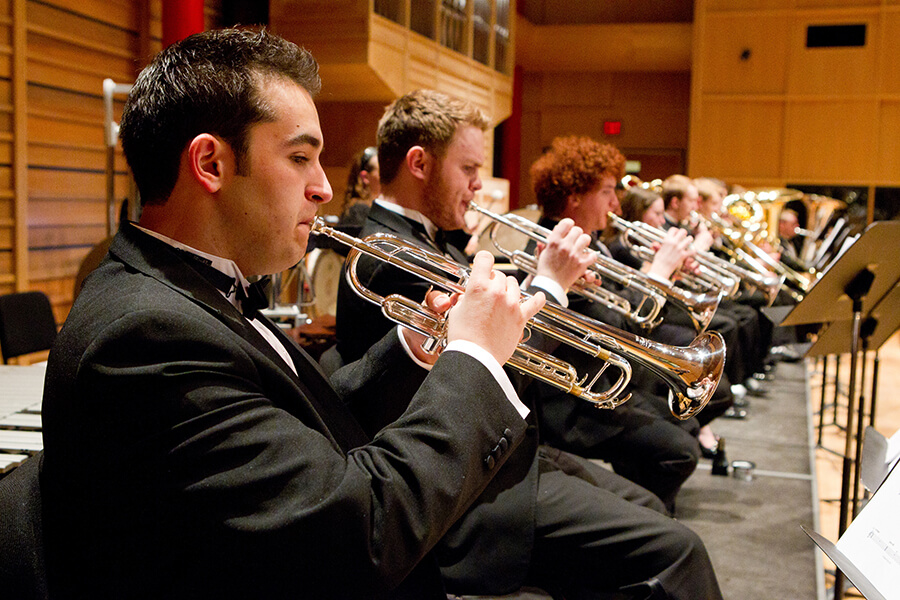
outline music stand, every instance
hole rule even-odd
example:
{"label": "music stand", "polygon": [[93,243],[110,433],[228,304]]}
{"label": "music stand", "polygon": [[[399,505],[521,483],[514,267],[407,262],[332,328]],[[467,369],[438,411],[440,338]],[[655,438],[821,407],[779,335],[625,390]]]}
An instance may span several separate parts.
{"label": "music stand", "polygon": [[[862,455],[863,434],[865,407],[863,388],[865,380],[865,356],[869,349],[877,351],[900,327],[900,282],[882,298],[860,325],[860,337],[863,357],[859,398],[854,472],[859,474]],[[827,324],[806,356],[824,356],[846,352],[846,340],[852,336],[852,322],[839,321]],[[877,391],[878,362],[874,364],[869,412],[869,425],[874,426]],[[859,495],[859,478],[854,479],[853,506],[853,514],[856,514]]]}
{"label": "music stand", "polygon": [[[900,247],[900,222],[881,221],[869,225],[849,247],[834,259],[819,279],[806,294],[801,302],[793,307],[778,325],[795,325],[849,321],[851,330],[850,339],[851,368],[849,378],[847,419],[840,508],[839,535],[846,530],[850,500],[850,482],[853,464],[851,457],[855,413],[857,365],[862,321],[900,280],[900,261],[880,261],[881,252]],[[843,594],[843,576],[839,567],[836,571],[834,600],[840,600]],[[846,337],[840,353],[846,352]]]}
{"label": "music stand", "polygon": [[[896,546],[900,532],[900,520],[897,516],[896,498],[900,490],[900,470],[895,463],[881,481],[870,501],[835,544],[818,533],[801,527],[836,565],[838,573],[845,573],[851,582],[867,600],[892,600],[900,598],[897,585],[900,581],[896,567]],[[835,587],[835,596],[843,587],[843,583],[836,580],[842,587]]]}

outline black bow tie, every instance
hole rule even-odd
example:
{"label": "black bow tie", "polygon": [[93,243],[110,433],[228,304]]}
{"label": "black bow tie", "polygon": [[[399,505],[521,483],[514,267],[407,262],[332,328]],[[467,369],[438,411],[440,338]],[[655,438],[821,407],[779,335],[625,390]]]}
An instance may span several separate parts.
{"label": "black bow tie", "polygon": [[245,294],[243,286],[237,284],[237,296],[242,308],[243,315],[249,319],[255,318],[260,310],[268,308],[269,304],[267,289],[269,281],[269,277],[264,277],[250,284],[247,292]]}
{"label": "black bow tie", "polygon": [[193,267],[209,282],[219,290],[229,296],[234,292],[241,306],[242,314],[249,319],[255,318],[259,310],[267,308],[269,304],[267,293],[267,288],[269,281],[269,277],[264,277],[249,285],[247,293],[235,277],[226,274],[212,266],[207,259],[187,251],[179,250],[181,255],[190,259]]}

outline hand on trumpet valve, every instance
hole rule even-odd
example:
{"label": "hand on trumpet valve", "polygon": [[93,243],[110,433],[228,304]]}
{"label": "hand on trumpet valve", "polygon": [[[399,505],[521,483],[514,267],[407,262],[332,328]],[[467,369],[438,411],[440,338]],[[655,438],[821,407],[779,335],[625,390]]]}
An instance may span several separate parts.
{"label": "hand on trumpet valve", "polygon": [[693,246],[699,252],[707,252],[711,247],[714,240],[713,236],[710,232],[705,223],[701,223],[695,228]]}
{"label": "hand on trumpet valve", "polygon": [[493,269],[493,257],[487,250],[476,253],[464,293],[450,310],[448,318],[448,341],[463,340],[473,342],[487,351],[502,365],[509,360],[522,337],[525,325],[545,304],[545,295],[540,292],[520,303],[520,290],[516,279]]}
{"label": "hand on trumpet valve", "polygon": [[595,274],[587,269],[596,262],[596,253],[588,249],[592,238],[579,227],[574,225],[574,220],[564,217],[553,229],[548,236],[544,244],[539,244],[537,256],[537,275],[547,277],[557,282],[564,290],[568,290],[576,281],[582,278],[589,283],[594,283],[597,279]]}
{"label": "hand on trumpet valve", "polygon": [[686,260],[695,254],[695,250],[692,244],[693,238],[683,229],[674,227],[666,231],[661,241],[653,243],[654,256],[649,271],[653,275],[666,279],[671,279],[673,274],[683,266]]}
{"label": "hand on trumpet valve", "polygon": [[[405,326],[401,326],[400,330],[405,342],[406,347],[411,351],[418,361],[427,364],[434,364],[441,352],[442,348],[441,344],[429,344],[432,339]],[[439,315],[445,314],[458,300],[461,294],[449,294],[433,289],[429,289],[421,305]]]}

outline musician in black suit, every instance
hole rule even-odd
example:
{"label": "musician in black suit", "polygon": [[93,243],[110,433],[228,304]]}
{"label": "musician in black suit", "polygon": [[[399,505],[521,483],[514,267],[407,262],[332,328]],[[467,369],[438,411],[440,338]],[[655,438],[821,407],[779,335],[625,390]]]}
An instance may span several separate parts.
{"label": "musician in black suit", "polygon": [[[737,397],[736,406],[741,406],[741,400],[748,392],[765,393],[759,383],[752,377],[754,373],[761,372],[768,347],[761,333],[760,320],[766,320],[754,307],[733,299],[726,298],[721,301],[713,322],[709,327],[722,331],[737,330],[737,342],[728,345],[728,358],[726,362],[726,371],[732,384],[732,391]],[[703,224],[693,223],[691,216],[699,208],[701,196],[693,180],[683,175],[676,174],[668,177],[663,181],[661,192],[665,206],[665,222],[662,227],[667,230],[674,227],[684,228],[694,235],[697,251],[709,252],[714,240],[712,235]]]}
{"label": "musician in black suit", "polygon": [[[319,160],[323,139],[312,97],[319,88],[316,62],[305,50],[264,32],[224,30],[196,34],[162,51],[139,76],[123,111],[120,136],[144,204],[140,225],[127,224],[116,237],[104,262],[87,278],[50,355],[43,401],[45,455],[42,482],[49,591],[52,598],[397,598],[446,600],[445,589],[430,551],[481,492],[525,435],[527,409],[517,398],[500,366],[511,355],[526,321],[542,304],[540,297],[521,304],[516,280],[491,271],[492,259],[486,252],[477,256],[470,287],[450,311],[449,343],[403,413],[372,437],[365,433],[312,359],[256,311],[254,290],[245,277],[285,270],[301,258],[318,204],[329,201],[332,192]],[[412,371],[397,332],[391,332],[357,364],[349,365],[332,379],[343,391],[386,403]],[[435,294],[428,305],[446,311],[452,299]],[[414,347],[420,336],[403,342]]]}
{"label": "musician in black suit", "polygon": [[[631,400],[612,411],[598,411],[549,386],[537,384],[539,399],[537,403],[542,439],[552,445],[588,458],[599,458],[611,463],[616,472],[652,491],[663,500],[670,512],[674,514],[677,492],[695,469],[701,452],[695,434],[700,430],[696,419],[675,420],[668,409],[667,391],[657,377],[636,365],[628,391],[634,395]],[[562,136],[554,139],[550,147],[531,165],[530,172],[533,190],[544,213],[539,224],[549,230],[566,217],[589,232],[601,232],[607,227],[607,214],[617,202],[614,186],[625,172],[625,157],[611,144],[603,144],[585,136]],[[571,293],[567,300],[571,309],[618,329],[648,338],[651,333],[602,303]],[[670,234],[649,269],[650,276],[665,280],[691,254],[689,237],[683,231]],[[554,355],[580,367],[580,371],[589,372],[596,359],[561,346]],[[643,296],[604,277],[603,287],[629,300],[632,306],[638,305]],[[611,258],[608,248],[598,239],[591,247]],[[668,418],[660,413],[664,408]]]}
{"label": "musician in black suit", "polygon": [[[538,431],[533,429],[526,443],[519,447],[498,478],[439,545],[438,556],[449,592],[471,594],[505,594],[523,585],[535,585],[565,597],[594,599],[615,591],[627,598],[719,598],[718,583],[700,539],[663,513],[663,504],[644,490],[577,456],[547,447],[536,449]],[[377,138],[383,195],[374,202],[361,236],[386,232],[465,263],[465,256],[445,242],[446,232],[463,228],[466,208],[481,185],[479,172],[484,162],[484,133],[490,122],[472,104],[434,91],[420,90],[401,97],[388,108],[379,125]],[[338,297],[337,325],[338,347],[348,361],[394,326],[375,305],[359,298],[342,279]],[[361,258],[356,275],[364,286],[378,294],[397,293],[418,301],[429,286],[386,264]],[[553,235],[548,247],[564,244],[573,222],[566,221]],[[561,302],[565,302],[565,287],[575,279],[567,274],[554,281],[563,288]],[[580,245],[556,256],[585,256]],[[364,422],[380,418],[357,406]],[[536,280],[535,285],[553,288],[553,282]],[[555,255],[557,248],[549,248],[548,255]],[[638,506],[633,499],[653,507]]]}

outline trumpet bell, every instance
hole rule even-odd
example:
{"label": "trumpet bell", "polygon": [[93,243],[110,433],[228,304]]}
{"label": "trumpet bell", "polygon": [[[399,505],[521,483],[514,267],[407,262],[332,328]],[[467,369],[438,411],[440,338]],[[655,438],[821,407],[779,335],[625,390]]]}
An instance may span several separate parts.
{"label": "trumpet bell", "polygon": [[682,348],[684,362],[679,361],[679,365],[672,365],[673,371],[668,372],[669,376],[677,378],[680,382],[677,387],[674,381],[670,389],[674,390],[669,399],[669,406],[671,413],[680,419],[685,420],[695,415],[703,409],[712,397],[716,390],[724,369],[726,349],[723,337],[717,332],[710,331],[697,336],[689,346]]}

